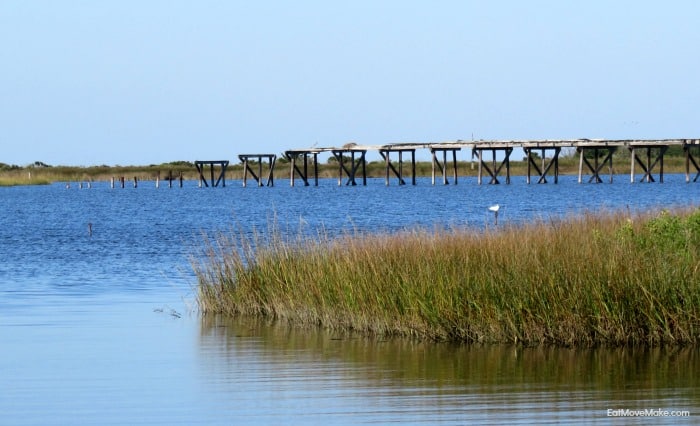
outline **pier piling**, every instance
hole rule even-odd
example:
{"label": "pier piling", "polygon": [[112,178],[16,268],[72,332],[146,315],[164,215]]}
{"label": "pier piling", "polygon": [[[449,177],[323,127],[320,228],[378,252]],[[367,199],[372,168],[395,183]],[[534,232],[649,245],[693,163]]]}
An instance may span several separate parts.
{"label": "pier piling", "polygon": [[[195,166],[197,170],[199,178],[199,187],[205,186],[208,187],[210,186],[204,176],[204,172],[206,165],[209,165],[210,171],[210,179],[211,187],[217,187],[221,183],[223,188],[225,185],[225,176],[226,170],[229,164],[229,160],[210,160],[206,161],[195,161]],[[214,172],[217,165],[219,166],[219,174],[216,180],[214,178]],[[182,183],[182,175],[181,177],[181,185]]]}
{"label": "pier piling", "polygon": [[[238,155],[239,159],[243,164],[244,171],[243,178],[243,186],[247,187],[247,178],[248,172],[254,178],[258,186],[263,186],[263,159],[267,160],[266,164],[268,169],[268,174],[265,186],[274,186],[274,170],[276,159],[276,154],[243,154]],[[258,169],[257,175],[250,166],[252,161],[257,161]]]}
{"label": "pier piling", "polygon": [[[416,185],[416,170],[415,149],[407,148],[392,149],[389,148],[385,149],[380,149],[379,153],[385,162],[385,185],[389,187],[390,179],[390,170],[394,174],[398,181],[398,185],[405,185],[406,183],[403,177],[403,154],[407,153],[411,155],[411,167],[412,185]],[[392,163],[390,157],[392,152],[398,153],[398,170]]]}

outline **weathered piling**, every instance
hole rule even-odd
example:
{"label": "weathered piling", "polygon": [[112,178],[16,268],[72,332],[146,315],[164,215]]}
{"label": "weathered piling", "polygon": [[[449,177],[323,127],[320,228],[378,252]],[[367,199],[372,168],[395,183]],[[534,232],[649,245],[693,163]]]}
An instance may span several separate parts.
{"label": "weathered piling", "polygon": [[[295,177],[298,176],[303,180],[305,186],[309,186],[308,165],[309,155],[313,155],[314,184],[318,187],[318,155],[321,150],[310,149],[312,150],[288,150],[284,152],[285,157],[290,163],[290,186],[295,186]],[[302,168],[301,170],[297,164],[297,160],[301,157],[302,163]]]}
{"label": "weathered piling", "polygon": [[[650,144],[642,142],[633,142],[628,145],[628,149],[630,150],[631,165],[630,176],[630,182],[634,184],[635,178],[635,162],[641,167],[644,174],[640,181],[641,182],[656,182],[652,173],[656,165],[659,164],[659,182],[663,184],[663,158],[669,146],[668,144]],[[645,161],[642,161],[636,153],[641,149],[645,154]],[[653,161],[652,160],[652,150],[657,150],[658,150]]]}
{"label": "weathered piling", "polygon": [[685,177],[686,183],[690,183],[690,165],[692,164],[694,168],[696,173],[693,182],[697,182],[697,181],[700,176],[700,167],[698,164],[698,159],[694,157],[691,151],[695,149],[696,153],[700,153],[697,148],[700,148],[700,141],[694,140],[696,141],[688,141],[683,145],[683,149],[685,157]]}
{"label": "weathered piling", "polygon": [[[247,187],[247,180],[248,172],[254,178],[258,186],[263,186],[263,164],[266,165],[268,172],[265,186],[274,186],[274,170],[276,159],[276,154],[242,154],[238,156],[244,167],[243,182],[243,186]],[[252,161],[256,161],[253,159],[257,159],[258,171],[256,175],[255,171],[250,166]],[[266,162],[263,161],[264,158]]]}
{"label": "weathered piling", "polygon": [[[547,183],[546,176],[553,167],[553,172],[554,184],[558,183],[558,177],[559,173],[558,164],[558,158],[562,147],[553,145],[549,146],[547,145],[535,144],[533,145],[524,145],[523,149],[527,156],[527,183],[531,184],[531,172],[533,168],[536,171],[539,177],[537,183]],[[542,163],[540,168],[534,159],[538,158],[533,154],[534,149],[540,152],[539,156]],[[548,160],[547,153],[552,152],[552,156]]]}
{"label": "weathered piling", "polygon": [[[448,151],[452,152],[453,176],[454,184],[458,183],[457,165],[456,152],[462,149],[460,148],[430,147],[430,150],[432,158],[431,174],[432,178],[432,185],[435,185],[436,175],[436,168],[439,169],[442,175],[443,184],[445,185],[449,184],[447,177],[447,153]],[[441,164],[436,154],[442,152],[442,162]]]}
{"label": "weathered piling", "polygon": [[[229,160],[214,160],[200,161],[195,161],[195,166],[198,173],[199,181],[198,187],[202,187],[202,185],[209,187],[210,186],[204,176],[204,171],[207,164],[210,169],[210,179],[211,187],[217,187],[220,182],[224,188],[225,186],[225,176],[226,170],[229,164]],[[216,164],[221,168],[217,180],[214,179],[214,173]]]}
{"label": "weathered piling", "polygon": [[[355,177],[359,167],[362,169],[362,184],[367,185],[366,172],[366,154],[367,150],[363,149],[357,149],[352,146],[347,146],[342,149],[336,149],[332,151],[332,153],[338,162],[339,166],[338,182],[338,186],[341,186],[344,175],[348,177],[345,186],[349,185],[353,186],[357,185]],[[350,168],[346,167],[346,153],[349,154],[349,162]]]}
{"label": "weathered piling", "polygon": [[[411,155],[411,167],[412,185],[416,185],[416,171],[415,148],[404,148],[394,149],[389,148],[385,149],[380,149],[379,153],[385,162],[385,183],[388,187],[390,180],[390,171],[392,171],[397,178],[399,186],[407,184],[403,178],[403,154],[407,153]],[[398,170],[392,163],[390,157],[392,152],[398,153]]]}
{"label": "weathered piling", "polygon": [[[589,178],[588,182],[602,183],[603,181],[600,175],[602,169],[607,163],[608,167],[609,177],[609,182],[613,184],[613,169],[612,158],[618,147],[614,145],[594,144],[578,145],[576,148],[580,156],[579,160],[578,179],[578,183],[582,183],[583,165],[585,164],[591,173],[591,177]],[[585,153],[592,151],[594,164],[591,165]],[[600,160],[601,153],[605,153],[601,162]]]}
{"label": "weathered piling", "polygon": [[[503,167],[505,167],[506,175],[505,183],[510,185],[510,156],[513,150],[513,146],[509,143],[501,143],[497,144],[491,143],[481,143],[473,145],[472,149],[473,155],[476,155],[479,161],[478,176],[478,184],[482,185],[482,174],[485,169],[491,178],[488,184],[500,184],[498,177]],[[484,158],[484,151],[491,152],[491,166],[489,167]],[[505,155],[503,159],[499,164],[497,160],[497,152],[501,152]]]}

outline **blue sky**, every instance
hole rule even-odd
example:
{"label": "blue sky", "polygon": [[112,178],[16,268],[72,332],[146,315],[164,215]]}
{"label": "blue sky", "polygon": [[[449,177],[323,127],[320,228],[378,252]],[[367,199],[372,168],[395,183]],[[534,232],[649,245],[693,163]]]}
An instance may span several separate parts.
{"label": "blue sky", "polygon": [[286,149],[359,143],[422,142],[464,139],[645,138],[700,137],[700,1],[585,1],[367,1],[335,2],[313,1],[64,1],[0,0],[0,162],[23,165],[37,160],[56,165],[149,164],[180,160],[231,159],[242,153],[280,153]]}

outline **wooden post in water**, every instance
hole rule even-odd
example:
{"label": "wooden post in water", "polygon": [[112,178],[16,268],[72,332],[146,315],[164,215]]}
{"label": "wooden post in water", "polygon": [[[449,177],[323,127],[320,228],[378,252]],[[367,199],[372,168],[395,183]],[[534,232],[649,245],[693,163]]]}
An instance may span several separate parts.
{"label": "wooden post in water", "polygon": [[472,152],[476,152],[476,154],[479,160],[478,169],[478,185],[482,185],[482,162],[483,164],[482,157],[482,150],[475,150]]}
{"label": "wooden post in water", "polygon": [[579,162],[578,177],[578,183],[581,184],[582,182],[582,173],[584,157],[584,150],[580,148],[576,148],[579,150],[580,156]]}
{"label": "wooden post in water", "polygon": [[158,189],[160,185],[160,171],[158,171],[156,177],[156,181],[155,185],[156,189]]}
{"label": "wooden post in water", "polygon": [[389,173],[391,164],[390,159],[390,152],[392,151],[386,151],[385,160],[385,186],[389,186]]}
{"label": "wooden post in water", "polygon": [[248,165],[248,159],[246,156],[243,162],[243,187],[247,187],[247,176],[249,168]]}
{"label": "wooden post in water", "polygon": [[114,189],[115,185],[115,179],[113,175],[111,178],[111,188]]}
{"label": "wooden post in water", "polygon": [[416,185],[416,164],[415,151],[413,151],[412,154],[412,185]]}
{"label": "wooden post in water", "polygon": [[445,185],[449,184],[448,183],[446,171],[447,165],[446,157],[447,158],[446,152],[448,151],[444,150],[443,151],[443,165],[442,170],[443,180],[443,184]]}
{"label": "wooden post in water", "polygon": [[133,179],[134,185],[133,183],[135,189],[136,187],[137,189],[138,184],[138,181],[136,176],[135,175]]}
{"label": "wooden post in water", "polygon": [[296,155],[287,155],[287,157],[290,163],[290,186],[294,188],[295,178],[295,174],[294,170],[296,166]]}
{"label": "wooden post in water", "polygon": [[[456,149],[452,149],[453,165],[453,174],[454,184],[457,185],[458,181],[458,177],[457,160]],[[415,172],[414,175],[415,177]]]}
{"label": "wooden post in water", "polygon": [[314,172],[315,182],[315,186],[318,186],[318,153],[316,152],[313,153],[314,159]]}
{"label": "wooden post in water", "polygon": [[[598,156],[599,152],[598,153],[598,148],[594,148],[594,166],[595,170],[599,170],[599,160]],[[596,179],[596,183],[598,183],[602,181],[598,176]]]}
{"label": "wooden post in water", "polygon": [[126,188],[125,187],[125,178],[126,177],[122,176],[120,178],[120,184],[122,189]]}
{"label": "wooden post in water", "polygon": [[337,157],[339,165],[338,184],[338,186],[342,186],[343,166],[343,161],[344,157],[342,151],[337,156]]}

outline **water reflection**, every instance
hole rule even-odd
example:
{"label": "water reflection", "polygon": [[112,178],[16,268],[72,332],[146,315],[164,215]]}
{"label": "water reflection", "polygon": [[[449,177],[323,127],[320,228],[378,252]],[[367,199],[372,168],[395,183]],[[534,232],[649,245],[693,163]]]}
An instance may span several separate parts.
{"label": "water reflection", "polygon": [[253,400],[268,413],[306,415],[351,415],[354,421],[432,423],[438,422],[457,423],[472,422],[501,424],[505,421],[606,421],[608,408],[689,410],[697,415],[700,399],[694,390],[698,384],[698,348],[563,349],[550,347],[522,348],[511,346],[492,346],[437,344],[400,339],[373,339],[320,330],[304,330],[254,319],[229,319],[208,316],[201,320],[200,349],[202,364],[208,384],[235,396]]}

